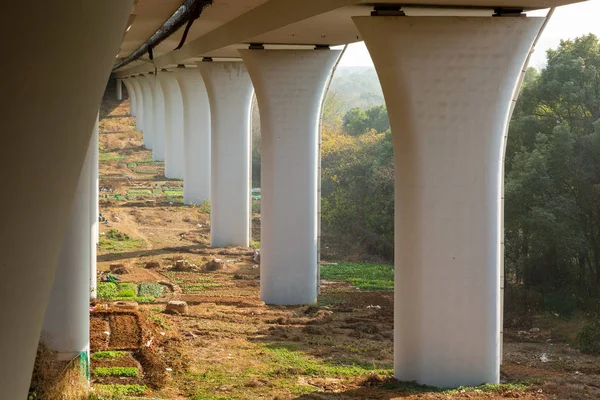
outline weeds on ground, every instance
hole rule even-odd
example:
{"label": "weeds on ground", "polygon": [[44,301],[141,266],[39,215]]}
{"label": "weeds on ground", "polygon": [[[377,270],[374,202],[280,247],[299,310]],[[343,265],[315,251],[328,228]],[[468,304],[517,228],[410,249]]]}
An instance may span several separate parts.
{"label": "weeds on ground", "polygon": [[96,367],[93,372],[94,376],[99,377],[139,377],[139,370],[135,367],[123,367],[117,366],[115,367]]}
{"label": "weeds on ground", "polygon": [[321,265],[321,277],[328,280],[338,280],[345,281],[362,290],[393,290],[394,284],[394,269],[393,265],[369,263],[352,263],[343,262],[336,264],[325,264]]}
{"label": "weeds on ground", "polygon": [[128,353],[124,351],[112,351],[108,350],[110,351],[99,351],[91,355],[91,359],[114,359],[119,358]]}
{"label": "weeds on ground", "polygon": [[131,238],[130,236],[115,229],[111,229],[99,238],[99,247],[104,250],[118,252],[136,249],[144,246],[144,242],[143,240]]}
{"label": "weeds on ground", "polygon": [[133,384],[131,385],[125,384],[127,385],[112,384],[108,385],[100,384],[95,384],[94,387],[95,391],[89,398],[89,400],[107,400],[111,399],[120,398],[123,396],[137,396],[142,395],[146,392],[147,388],[143,385],[137,385]]}
{"label": "weeds on ground", "polygon": [[391,376],[392,372],[392,366],[385,364],[374,364],[366,363],[350,360],[343,362],[331,359],[318,359],[311,357],[300,350],[298,346],[292,344],[272,343],[263,346],[267,350],[270,360],[269,364],[278,366],[268,373],[271,376],[279,377],[303,375],[310,376],[329,377],[361,376],[375,372],[382,375]]}
{"label": "weeds on ground", "polygon": [[203,213],[204,214],[210,214],[211,211],[210,202],[208,199],[200,204],[198,208],[199,212]]}

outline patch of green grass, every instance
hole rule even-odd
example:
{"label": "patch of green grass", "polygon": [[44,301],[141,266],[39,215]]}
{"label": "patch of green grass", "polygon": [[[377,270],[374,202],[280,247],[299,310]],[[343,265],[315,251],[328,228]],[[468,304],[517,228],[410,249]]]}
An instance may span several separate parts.
{"label": "patch of green grass", "polygon": [[294,395],[300,395],[313,393],[318,391],[318,388],[308,385],[297,385],[291,388],[291,394]]}
{"label": "patch of green grass", "polygon": [[94,375],[98,377],[139,377],[139,370],[135,367],[120,367],[96,367],[93,372]]}
{"label": "patch of green grass", "polygon": [[369,263],[350,263],[342,262],[335,265],[321,265],[321,277],[328,280],[336,280],[345,281],[362,290],[393,290],[394,286],[394,269],[393,265]]}
{"label": "patch of green grass", "polygon": [[343,361],[330,359],[316,359],[300,351],[298,346],[290,344],[275,343],[264,345],[271,359],[270,364],[278,366],[268,374],[272,376],[295,376],[300,375],[326,377],[360,376],[374,372],[384,375],[392,375],[392,366],[385,364],[380,365],[360,362],[352,360]]}
{"label": "patch of green grass", "polygon": [[150,282],[140,283],[138,294],[141,296],[162,297],[164,293],[164,286],[158,283]]}
{"label": "patch of green grass", "polygon": [[[96,399],[100,400],[114,398],[120,396],[134,396],[143,395],[147,390],[146,386],[142,385],[130,385],[110,384],[106,385],[98,384],[94,385],[95,393],[90,398],[90,400]],[[100,396],[111,396],[109,397],[98,397]]]}
{"label": "patch of green grass", "polygon": [[97,297],[101,299],[108,300],[113,298],[117,296],[118,294],[118,289],[116,284],[111,282],[99,282],[97,285]]}
{"label": "patch of green grass", "polygon": [[123,351],[99,351],[91,355],[92,360],[93,359],[112,359],[119,358],[127,354],[127,352]]}
{"label": "patch of green grass", "polygon": [[117,153],[111,152],[103,152],[101,151],[98,156],[100,162],[106,162],[113,161],[117,162],[123,160],[125,157]]}
{"label": "patch of green grass", "polygon": [[234,397],[226,396],[222,396],[203,394],[197,394],[190,398],[190,400],[236,400],[236,398]]}
{"label": "patch of green grass", "polygon": [[118,252],[136,249],[144,246],[144,241],[139,239],[135,239],[126,234],[115,229],[111,229],[99,238],[99,247],[105,250]]}

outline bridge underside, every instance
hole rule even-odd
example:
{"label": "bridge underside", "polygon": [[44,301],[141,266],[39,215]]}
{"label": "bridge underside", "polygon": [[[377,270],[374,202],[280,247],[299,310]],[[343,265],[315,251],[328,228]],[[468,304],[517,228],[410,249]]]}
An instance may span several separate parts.
{"label": "bridge underside", "polygon": [[[258,99],[262,129],[262,176],[263,188],[261,296],[268,304],[314,303],[318,293],[318,124],[324,92],[339,52],[326,47],[365,40],[380,79],[391,123],[396,169],[395,254],[395,377],[440,386],[498,383],[501,345],[502,175],[504,141],[510,110],[527,58],[546,18],[525,17],[521,12],[576,2],[571,0],[412,0],[402,8],[389,0],[375,2],[350,0],[257,0],[215,1],[195,20],[181,49],[174,50],[181,40],[183,28],[153,48],[153,61],[146,55],[113,72],[127,86],[137,127],[156,160],[165,160],[173,177],[183,178],[187,202],[212,200],[211,232],[213,246],[248,245],[250,213],[249,109],[253,91]],[[54,338],[48,344],[62,354],[87,353],[89,344],[87,299],[94,280],[97,207],[97,162],[92,139],[99,105],[112,65],[134,53],[181,5],[183,1],[123,0],[63,0],[35,5],[12,3],[4,8],[3,37],[7,38],[2,86],[12,96],[1,124],[8,145],[0,162],[0,178],[13,195],[1,197],[0,241],[4,244],[0,301],[7,306],[0,308],[0,387],[5,398],[25,399],[42,327]],[[204,163],[191,162],[194,154],[203,154]],[[26,25],[13,16],[27,15]]]}

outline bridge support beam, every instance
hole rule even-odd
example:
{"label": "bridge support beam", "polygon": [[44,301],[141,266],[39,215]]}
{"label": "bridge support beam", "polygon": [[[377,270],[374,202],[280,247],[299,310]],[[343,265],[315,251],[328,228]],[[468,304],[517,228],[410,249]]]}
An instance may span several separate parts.
{"label": "bridge support beam", "polygon": [[[132,1],[116,0],[72,0],[53,2],[41,2],[34,7],[21,1],[3,4],[4,15],[27,15],[28,24],[17,18],[5,18],[0,30],[4,37],[18,37],[19,41],[6,41],[4,49],[9,56],[4,59],[0,86],[8,93],[15,93],[0,123],[0,132],[11,132],[3,138],[6,151],[0,159],[0,180],[14,192],[0,199],[1,220],[0,241],[3,246],[0,287],[0,377],[1,398],[26,399],[46,308],[50,294],[61,247],[71,213],[73,202],[100,104],[132,7]],[[41,68],[39,64],[22,62],[31,57],[31,48],[35,48],[40,59],[51,60]],[[89,280],[80,282],[86,291],[84,302],[86,308],[89,300]],[[44,39],[45,46],[39,46],[40,38]]]}
{"label": "bridge support beam", "polygon": [[166,133],[165,177],[172,179],[184,179],[184,117],[182,96],[178,82],[173,72],[165,71],[158,71],[158,78],[163,88],[165,103]]}
{"label": "bridge support beam", "polygon": [[250,145],[250,114],[253,89],[250,77],[242,62],[199,62],[197,64],[205,83],[210,104],[211,122],[211,247],[240,246],[249,247],[250,235]]}
{"label": "bridge support beam", "polygon": [[166,153],[166,113],[165,106],[166,108],[164,92],[156,74],[148,75],[148,79],[152,90],[152,110],[153,132],[152,161],[165,161]]}
{"label": "bridge support beam", "polygon": [[[140,76],[136,76],[131,78],[131,82],[135,92],[135,106],[136,126],[136,130],[143,133],[144,129],[143,123],[144,121],[144,102],[143,93],[141,85],[141,80]],[[143,143],[146,145],[146,142]]]}
{"label": "bridge support beam", "polygon": [[116,81],[116,96],[118,100],[122,100],[123,96],[122,95],[122,83],[123,83],[121,79],[117,78]]}
{"label": "bridge support beam", "polygon": [[511,99],[528,52],[544,19],[539,18],[513,17],[380,17],[354,17],[354,19],[374,62],[383,90],[391,123],[395,161],[395,316],[394,339],[395,377],[401,380],[446,387],[499,383],[500,342],[500,215],[501,155]]}
{"label": "bridge support beam", "polygon": [[79,356],[89,365],[89,311],[90,287],[92,264],[92,246],[95,242],[91,217],[93,207],[92,196],[92,183],[94,148],[98,141],[92,139],[88,148],[86,157],[80,174],[74,201],[72,205],[66,232],[63,240],[58,263],[42,329],[41,341],[45,343],[50,349],[56,351],[60,360],[69,360]]}
{"label": "bridge support beam", "polygon": [[125,78],[123,81],[124,85],[125,84],[130,102],[130,115],[135,117],[136,115],[136,99],[135,90],[132,83],[132,78]]}
{"label": "bridge support beam", "polygon": [[285,50],[240,50],[254,84],[261,117],[261,275],[261,299],[270,305],[311,304],[317,301],[318,276],[317,259],[317,203],[319,118],[325,86],[340,52],[328,50],[289,51]]}
{"label": "bridge support beam", "polygon": [[153,98],[152,93],[153,91],[150,82],[150,80],[155,78],[149,74],[147,75],[142,75],[138,76],[140,86],[143,100],[141,104],[143,108],[142,116],[143,120],[143,141],[144,147],[152,150],[154,145],[154,132],[153,109]]}
{"label": "bridge support beam", "polygon": [[210,107],[205,85],[199,72],[196,68],[176,68],[175,74],[179,84],[183,100],[184,130],[184,204],[201,204],[205,201],[210,200],[211,148]]}

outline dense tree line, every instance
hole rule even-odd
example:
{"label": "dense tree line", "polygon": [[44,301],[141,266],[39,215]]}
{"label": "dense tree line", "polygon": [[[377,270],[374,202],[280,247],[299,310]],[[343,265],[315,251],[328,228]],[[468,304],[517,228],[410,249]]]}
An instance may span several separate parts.
{"label": "dense tree line", "polygon": [[563,41],[558,48],[547,52],[547,66],[539,72],[532,68],[527,71],[526,79],[510,125],[506,157],[505,194],[505,264],[508,281],[536,289],[543,294],[547,304],[552,296],[565,309],[588,306],[589,299],[600,295],[600,46],[595,35],[587,35],[571,41]]}

